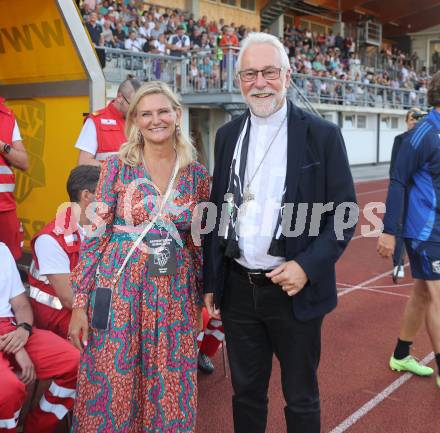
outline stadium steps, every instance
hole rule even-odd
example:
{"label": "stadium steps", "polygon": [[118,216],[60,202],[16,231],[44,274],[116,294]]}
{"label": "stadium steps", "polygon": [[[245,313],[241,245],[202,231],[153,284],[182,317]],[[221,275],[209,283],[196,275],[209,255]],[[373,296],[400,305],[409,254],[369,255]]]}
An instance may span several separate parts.
{"label": "stadium steps", "polygon": [[261,28],[268,27],[280,16],[284,14],[285,9],[291,6],[296,1],[288,0],[271,0],[267,5],[267,6],[263,8],[260,15],[261,19]]}

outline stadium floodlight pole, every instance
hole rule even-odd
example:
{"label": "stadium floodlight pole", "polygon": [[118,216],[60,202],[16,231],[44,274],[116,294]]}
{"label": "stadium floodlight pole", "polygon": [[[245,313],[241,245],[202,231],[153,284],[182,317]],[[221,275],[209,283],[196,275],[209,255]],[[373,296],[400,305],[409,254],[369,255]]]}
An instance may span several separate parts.
{"label": "stadium floodlight pole", "polygon": [[293,79],[292,77],[291,79],[290,83],[291,87],[293,87],[308,110],[321,117],[322,117],[320,113],[302,92],[301,90],[296,84]]}

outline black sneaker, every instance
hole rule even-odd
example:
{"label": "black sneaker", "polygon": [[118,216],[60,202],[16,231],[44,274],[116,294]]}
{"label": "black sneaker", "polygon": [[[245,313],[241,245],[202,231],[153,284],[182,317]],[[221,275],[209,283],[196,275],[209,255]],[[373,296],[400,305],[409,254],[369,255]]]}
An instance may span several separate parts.
{"label": "black sneaker", "polygon": [[210,358],[206,355],[201,352],[199,352],[198,357],[198,368],[205,373],[209,374],[213,373],[214,369],[214,366]]}

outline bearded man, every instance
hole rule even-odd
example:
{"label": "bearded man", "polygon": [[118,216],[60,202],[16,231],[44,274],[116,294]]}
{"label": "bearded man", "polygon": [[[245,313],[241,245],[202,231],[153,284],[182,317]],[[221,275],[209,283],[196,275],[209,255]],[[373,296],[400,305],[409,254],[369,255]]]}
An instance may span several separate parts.
{"label": "bearded man", "polygon": [[[286,402],[285,415],[288,433],[320,433],[320,406],[317,377],[317,370],[320,357],[321,327],[325,315],[335,308],[337,301],[335,265],[353,235],[355,223],[346,224],[350,215],[346,208],[347,202],[355,204],[355,192],[342,136],[338,127],[297,107],[285,97],[290,81],[290,63],[283,46],[276,37],[263,33],[252,33],[243,42],[236,67],[240,88],[248,109],[244,114],[221,127],[217,132],[215,146],[215,163],[211,200],[217,207],[218,216],[214,230],[205,239],[204,249],[205,283],[205,304],[211,317],[223,320],[234,392],[233,411],[235,433],[264,433],[266,429],[268,399],[267,394],[274,352],[280,362],[283,394]],[[226,221],[218,211],[228,209]],[[307,208],[305,215],[299,209]]]}

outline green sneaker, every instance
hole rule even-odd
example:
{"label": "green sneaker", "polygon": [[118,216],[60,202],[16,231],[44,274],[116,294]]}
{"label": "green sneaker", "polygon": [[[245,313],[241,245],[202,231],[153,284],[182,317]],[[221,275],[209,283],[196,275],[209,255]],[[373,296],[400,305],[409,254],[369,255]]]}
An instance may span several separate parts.
{"label": "green sneaker", "polygon": [[434,370],[427,366],[422,365],[413,357],[410,355],[400,360],[395,359],[394,356],[391,356],[389,363],[390,368],[395,371],[407,371],[420,376],[429,376],[433,374]]}

